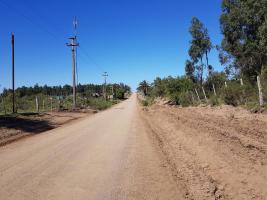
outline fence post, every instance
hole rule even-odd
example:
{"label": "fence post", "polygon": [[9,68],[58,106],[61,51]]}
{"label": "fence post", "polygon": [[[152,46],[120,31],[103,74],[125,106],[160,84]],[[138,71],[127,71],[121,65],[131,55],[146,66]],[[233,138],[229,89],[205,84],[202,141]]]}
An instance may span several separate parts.
{"label": "fence post", "polygon": [[61,100],[59,98],[58,103],[58,109],[60,112],[61,104]]}
{"label": "fence post", "polygon": [[45,100],[43,98],[43,110],[45,113]]}
{"label": "fence post", "polygon": [[260,78],[261,77],[257,76],[257,82],[259,93],[259,101],[260,107],[263,107],[264,103],[263,97],[262,88],[260,80]]}
{"label": "fence post", "polygon": [[202,90],[206,101],[208,104],[208,100],[204,89],[202,86]]}
{"label": "fence post", "polygon": [[37,95],[36,98],[36,112],[39,113],[39,103]]}
{"label": "fence post", "polygon": [[195,100],[195,99],[192,91],[190,91],[191,96],[194,104]]}
{"label": "fence post", "polygon": [[215,96],[217,96],[216,90],[215,87],[214,83],[213,85],[212,83],[213,87],[213,91]]}
{"label": "fence post", "polygon": [[228,86],[226,80],[225,83],[225,88],[229,87]]}
{"label": "fence post", "polygon": [[240,78],[240,83],[242,87],[244,85],[243,80],[244,79]]}
{"label": "fence post", "polygon": [[53,104],[52,97],[50,97],[51,109],[51,113],[53,110]]}
{"label": "fence post", "polygon": [[195,87],[195,92],[198,98],[199,102],[201,102],[197,89]]}

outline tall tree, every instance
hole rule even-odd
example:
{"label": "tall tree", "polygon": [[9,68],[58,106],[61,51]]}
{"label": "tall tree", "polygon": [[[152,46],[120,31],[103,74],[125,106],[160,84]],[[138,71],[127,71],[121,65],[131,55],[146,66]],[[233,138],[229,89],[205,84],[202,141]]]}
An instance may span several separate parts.
{"label": "tall tree", "polygon": [[[191,22],[191,26],[189,31],[192,37],[192,39],[190,42],[191,45],[189,51],[189,55],[194,63],[197,71],[197,75],[200,83],[202,84],[203,82],[203,78],[204,68],[209,66],[208,54],[212,48],[212,44],[209,37],[207,28],[205,28],[203,24],[198,18],[194,17],[193,17]],[[206,63],[205,65],[203,59],[206,59]]]}
{"label": "tall tree", "polygon": [[196,81],[194,73],[195,73],[195,68],[194,63],[189,60],[186,60],[185,66],[185,70],[186,76],[194,82]]}
{"label": "tall tree", "polygon": [[252,80],[255,80],[257,75],[261,74],[262,68],[267,65],[267,38],[266,40],[267,32],[267,0],[222,0],[222,13],[220,19],[221,26],[221,30],[224,36],[221,46],[222,50],[220,54],[220,59],[223,65],[224,64],[229,68],[234,68],[244,76],[245,76]]}

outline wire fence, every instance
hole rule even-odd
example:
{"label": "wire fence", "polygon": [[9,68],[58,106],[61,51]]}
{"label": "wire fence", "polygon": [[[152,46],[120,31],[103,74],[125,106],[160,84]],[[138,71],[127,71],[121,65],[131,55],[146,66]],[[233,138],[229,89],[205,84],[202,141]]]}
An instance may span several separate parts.
{"label": "wire fence", "polygon": [[[34,113],[47,112],[64,111],[68,111],[73,110],[73,100],[72,96],[54,96],[38,95],[35,96],[16,97],[15,105],[15,109],[16,113]],[[89,97],[91,98],[84,97],[77,95],[77,102],[76,109],[84,109],[89,108],[93,109],[100,110],[104,109],[114,104],[118,100],[106,100],[101,97],[95,98],[97,97]],[[0,114],[2,115],[11,114],[13,111],[12,96],[10,95],[6,97],[1,96],[0,101]]]}
{"label": "wire fence", "polygon": [[267,80],[263,78],[257,77],[257,83],[253,84],[243,81],[243,79],[229,81],[225,81],[224,84],[218,85],[214,84],[207,86],[199,86],[199,85],[192,90],[187,93],[187,96],[190,100],[190,104],[208,103],[209,104],[215,105],[223,103],[235,106],[244,105],[250,108],[258,107],[258,106],[262,107],[266,106],[267,96]]}

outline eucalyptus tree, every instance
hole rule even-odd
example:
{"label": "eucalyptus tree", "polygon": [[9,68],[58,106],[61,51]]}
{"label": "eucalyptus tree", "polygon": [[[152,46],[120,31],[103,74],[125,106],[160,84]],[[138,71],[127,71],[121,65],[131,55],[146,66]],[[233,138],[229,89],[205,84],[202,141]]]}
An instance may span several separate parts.
{"label": "eucalyptus tree", "polygon": [[221,30],[224,37],[221,44],[221,48],[220,59],[221,63],[225,65],[227,69],[235,69],[239,73],[248,78],[255,81],[257,75],[261,74],[264,67],[267,67],[267,0],[222,0],[222,13],[220,18]]}
{"label": "eucalyptus tree", "polygon": [[[209,63],[208,54],[212,48],[212,43],[211,43],[207,28],[205,28],[203,24],[198,18],[194,17],[193,16],[191,23],[191,25],[189,31],[192,37],[192,39],[190,42],[189,55],[195,67],[198,79],[201,85],[203,83],[203,79],[204,69],[209,67]],[[205,65],[204,63],[203,59],[206,59]]]}
{"label": "eucalyptus tree", "polygon": [[196,81],[195,74],[195,68],[194,63],[189,60],[186,60],[185,67],[185,73],[187,77],[188,78],[192,80],[194,82]]}

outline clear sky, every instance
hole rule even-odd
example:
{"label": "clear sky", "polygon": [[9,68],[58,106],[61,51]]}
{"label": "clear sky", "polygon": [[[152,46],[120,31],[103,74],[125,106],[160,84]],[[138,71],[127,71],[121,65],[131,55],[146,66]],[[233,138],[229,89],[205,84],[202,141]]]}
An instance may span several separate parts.
{"label": "clear sky", "polygon": [[[0,33],[0,85],[7,88],[11,87],[11,43],[10,38],[11,32],[15,32],[16,76],[16,86],[40,84],[55,85],[71,84],[71,51],[66,45],[68,37],[72,35],[72,20],[75,15],[78,19],[78,37],[81,47],[78,52],[78,71],[80,83],[102,83],[104,78],[100,75],[105,71],[109,72],[108,82],[123,82],[130,85],[134,90],[140,81],[145,79],[151,82],[156,77],[184,75],[184,63],[187,58],[190,38],[189,29],[191,18],[196,15],[208,29],[213,45],[220,44],[221,38],[219,22],[221,0],[78,0],[72,1],[68,0],[0,0],[0,20],[1,24]],[[223,70],[218,60],[218,54],[214,49],[210,54],[210,61],[216,70]]]}

